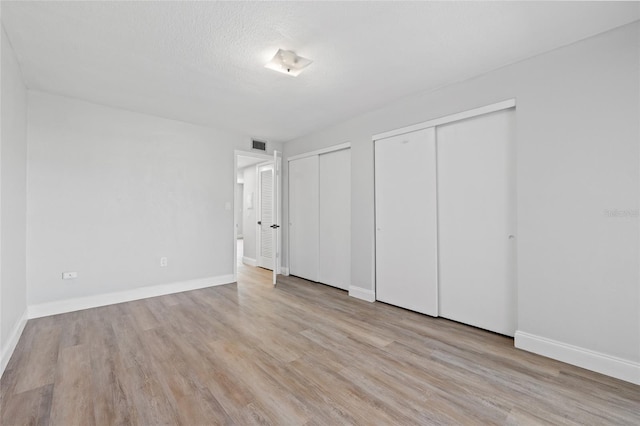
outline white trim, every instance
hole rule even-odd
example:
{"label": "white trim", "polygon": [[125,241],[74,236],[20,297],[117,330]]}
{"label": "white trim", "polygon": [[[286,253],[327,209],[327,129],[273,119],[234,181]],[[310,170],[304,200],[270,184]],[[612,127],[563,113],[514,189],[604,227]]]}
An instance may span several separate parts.
{"label": "white trim", "polygon": [[353,286],[349,286],[348,290],[349,292],[349,296],[369,302],[375,302],[375,294],[373,290],[366,289],[359,287]]}
{"label": "white trim", "polygon": [[280,268],[281,270],[281,274],[285,276],[289,276],[289,268],[287,267],[282,267]]}
{"label": "white trim", "polygon": [[286,161],[290,161],[308,157],[318,155],[325,154],[331,152],[347,149],[351,148],[351,143],[349,142],[344,143],[325,148],[324,148],[309,152],[292,156],[287,158]]}
{"label": "white trim", "polygon": [[0,378],[1,378],[18,343],[27,322],[28,318],[28,311],[25,307],[23,314],[17,323],[16,323],[4,348],[2,348],[2,353],[0,359]]}
{"label": "white trim", "polygon": [[[252,152],[240,150],[235,149],[237,150],[234,150],[234,155],[237,159],[237,156],[250,157],[259,159],[263,159],[266,161],[273,158],[272,157],[272,156],[268,154],[264,153]],[[237,161],[236,164],[237,166]]]}
{"label": "white trim", "polygon": [[636,384],[640,385],[640,363],[619,358],[609,355],[535,335],[520,331],[516,331],[515,336],[515,347],[593,371]]}
{"label": "white trim", "polygon": [[210,277],[185,281],[138,288],[119,292],[96,295],[52,302],[28,306],[28,315],[29,319],[65,313],[97,307],[137,300],[214,286],[228,284],[235,282],[234,275],[224,275],[222,276]]}
{"label": "white trim", "polygon": [[372,136],[372,140],[378,140],[407,133],[453,122],[505,109],[511,108],[516,106],[516,100],[514,99],[507,100],[477,108],[449,115],[424,122],[397,129],[380,133]]}
{"label": "white trim", "polygon": [[257,260],[253,258],[248,258],[250,257],[243,256],[242,259],[242,263],[249,266],[253,266],[253,267],[257,266]]}

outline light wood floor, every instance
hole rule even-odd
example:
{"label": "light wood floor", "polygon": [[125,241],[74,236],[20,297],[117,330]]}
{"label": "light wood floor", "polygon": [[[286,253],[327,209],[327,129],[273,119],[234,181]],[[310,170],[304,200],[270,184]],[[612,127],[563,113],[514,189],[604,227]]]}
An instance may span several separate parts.
{"label": "light wood floor", "polygon": [[241,267],[239,283],[104,307],[29,321],[1,382],[1,424],[103,425],[218,424],[336,425],[485,424],[640,424],[640,387],[514,349],[512,339],[440,319],[435,319],[379,303],[371,304],[348,297],[343,291],[285,276],[275,289],[267,283],[270,271]]}

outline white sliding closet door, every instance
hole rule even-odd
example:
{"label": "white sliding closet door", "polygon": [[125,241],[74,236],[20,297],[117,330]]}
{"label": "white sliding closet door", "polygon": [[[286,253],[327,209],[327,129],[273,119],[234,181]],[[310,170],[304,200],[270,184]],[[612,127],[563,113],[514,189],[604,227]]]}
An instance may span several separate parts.
{"label": "white sliding closet door", "polygon": [[376,298],[381,301],[433,316],[438,316],[437,237],[436,175],[435,129],[430,128],[375,141],[375,193],[376,215]]}
{"label": "white sliding closet door", "polygon": [[317,155],[289,161],[289,218],[290,274],[314,281],[319,281],[319,161]]}
{"label": "white sliding closet door", "polygon": [[347,290],[350,282],[351,268],[351,247],[350,243],[351,225],[351,187],[350,164],[351,160],[350,148],[319,155],[319,206],[320,210],[319,221],[319,282]]}
{"label": "white sliding closet door", "polygon": [[440,316],[513,337],[516,327],[515,242],[515,204],[514,109],[508,109],[437,127],[439,236]]}

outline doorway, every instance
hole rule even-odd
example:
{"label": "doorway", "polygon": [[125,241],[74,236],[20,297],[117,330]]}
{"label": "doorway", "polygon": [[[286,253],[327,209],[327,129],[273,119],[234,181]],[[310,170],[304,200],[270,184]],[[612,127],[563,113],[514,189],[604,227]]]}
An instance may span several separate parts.
{"label": "doorway", "polygon": [[[258,191],[257,170],[258,164],[267,162],[273,157],[263,154],[236,150],[234,161],[234,241],[234,252],[233,256],[234,274],[236,281],[252,277],[252,281],[261,281],[260,274],[256,274],[252,269],[259,269],[257,257],[258,250],[257,227],[257,215]],[[265,282],[269,278],[263,278]]]}
{"label": "doorway", "polygon": [[234,243],[233,260],[234,276],[238,281],[239,271],[247,272],[247,268],[263,269],[270,275],[272,284],[276,285],[276,278],[280,271],[280,228],[278,224],[280,219],[279,196],[281,160],[281,154],[275,150],[273,156],[241,151],[235,151],[234,173],[235,177],[234,189]]}

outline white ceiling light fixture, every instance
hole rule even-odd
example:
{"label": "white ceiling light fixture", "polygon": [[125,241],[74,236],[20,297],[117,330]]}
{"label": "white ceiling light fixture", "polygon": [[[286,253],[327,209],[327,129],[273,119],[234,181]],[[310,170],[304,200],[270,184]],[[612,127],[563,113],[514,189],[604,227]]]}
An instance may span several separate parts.
{"label": "white ceiling light fixture", "polygon": [[264,67],[292,76],[298,76],[302,71],[305,68],[313,62],[306,58],[297,55],[295,52],[281,49],[279,49],[273,58]]}

